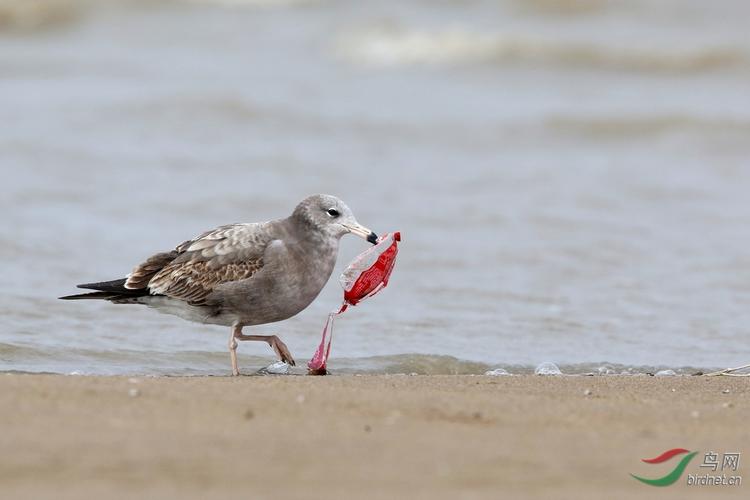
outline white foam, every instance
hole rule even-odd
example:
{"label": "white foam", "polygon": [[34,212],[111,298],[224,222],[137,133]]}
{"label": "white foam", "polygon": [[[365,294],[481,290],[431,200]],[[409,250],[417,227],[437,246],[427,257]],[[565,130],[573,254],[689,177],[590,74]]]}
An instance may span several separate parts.
{"label": "white foam", "polygon": [[561,375],[562,373],[558,366],[551,362],[544,362],[536,367],[535,372],[536,375]]}
{"label": "white foam", "polygon": [[289,374],[290,370],[290,366],[286,363],[282,361],[278,361],[261,369],[258,373],[264,374],[277,375],[284,375]]}
{"label": "white foam", "polygon": [[339,55],[355,63],[386,67],[410,65],[442,65],[519,62],[578,67],[611,68],[641,71],[698,71],[741,64],[744,56],[740,50],[704,43],[683,43],[678,47],[662,47],[656,50],[648,45],[635,43],[631,40],[614,40],[582,39],[572,35],[566,37],[534,35],[522,32],[482,32],[466,27],[446,27],[442,29],[424,29],[388,26],[369,29],[350,33],[341,39],[337,48]]}
{"label": "white foam", "polygon": [[508,371],[502,368],[497,368],[495,369],[486,371],[484,375],[489,376],[507,376],[511,375]]}

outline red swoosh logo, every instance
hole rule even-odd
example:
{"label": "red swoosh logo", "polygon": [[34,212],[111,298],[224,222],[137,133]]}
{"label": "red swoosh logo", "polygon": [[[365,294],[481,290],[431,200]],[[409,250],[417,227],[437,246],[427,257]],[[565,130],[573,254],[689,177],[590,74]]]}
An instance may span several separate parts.
{"label": "red swoosh logo", "polygon": [[690,452],[688,450],[680,448],[676,448],[674,449],[668,450],[663,453],[656,458],[648,459],[642,459],[643,462],[651,464],[656,464],[664,462],[668,460],[677,455],[678,455]]}

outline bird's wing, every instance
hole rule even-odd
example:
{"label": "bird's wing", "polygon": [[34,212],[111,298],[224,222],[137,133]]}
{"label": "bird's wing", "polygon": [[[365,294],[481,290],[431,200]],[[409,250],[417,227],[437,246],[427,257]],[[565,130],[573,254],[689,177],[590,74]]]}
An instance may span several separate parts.
{"label": "bird's wing", "polygon": [[145,290],[148,286],[150,281],[155,275],[179,256],[180,254],[177,249],[170,252],[159,253],[150,257],[144,262],[135,267],[131,273],[127,275],[124,284],[124,288],[131,290]]}
{"label": "bird's wing", "polygon": [[126,285],[142,285],[146,279],[150,293],[181,299],[193,305],[205,304],[206,299],[219,284],[250,278],[263,267],[263,256],[266,248],[273,239],[265,230],[266,224],[237,224],[222,226],[181,244],[172,252],[153,256],[134,270],[128,278]]}

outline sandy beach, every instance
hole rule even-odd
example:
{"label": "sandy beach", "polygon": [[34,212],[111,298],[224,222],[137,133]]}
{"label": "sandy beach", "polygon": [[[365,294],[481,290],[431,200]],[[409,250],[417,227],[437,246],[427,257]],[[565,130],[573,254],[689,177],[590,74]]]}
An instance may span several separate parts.
{"label": "sandy beach", "polygon": [[[692,375],[750,363],[750,98],[750,0],[382,0],[377,2],[281,0],[0,0],[0,214],[0,500],[571,499],[750,499],[750,485],[689,486],[708,453],[739,458],[738,471],[716,470],[750,481],[750,378]],[[380,236],[398,231],[403,237],[387,290],[336,318],[329,377],[303,376],[329,316],[347,295],[339,277],[374,240],[364,226]],[[254,376],[230,377],[229,326],[242,324],[244,335],[278,335],[298,361],[291,376],[256,375],[278,357],[265,342],[239,342],[239,369]],[[321,204],[289,225],[258,221],[284,220],[314,192],[335,195],[348,206]],[[135,289],[116,283],[152,256]],[[58,298],[82,292],[81,283],[103,300],[63,301]],[[630,475],[676,480],[663,488],[641,483]],[[660,463],[643,462],[671,449],[686,450]],[[564,375],[531,375],[550,362]],[[513,376],[480,375],[501,367]]]}
{"label": "sandy beach", "polygon": [[[664,498],[742,497],[747,486],[687,486],[684,481],[659,489],[636,482],[629,472],[653,478],[667,473],[675,464],[648,465],[639,461],[678,446],[694,451],[745,452],[750,436],[746,421],[750,412],[750,380],[724,377],[659,377],[419,376],[239,377],[137,378],[7,374],[0,377],[1,436],[0,479],[4,498],[251,498],[631,498],[636,495]],[[699,459],[687,471],[699,472]]]}

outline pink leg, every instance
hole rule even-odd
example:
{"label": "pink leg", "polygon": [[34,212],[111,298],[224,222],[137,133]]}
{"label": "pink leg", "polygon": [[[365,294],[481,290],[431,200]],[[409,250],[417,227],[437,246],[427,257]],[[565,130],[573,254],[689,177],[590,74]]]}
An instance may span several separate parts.
{"label": "pink leg", "polygon": [[237,356],[236,352],[238,345],[235,336],[242,330],[242,326],[233,326],[228,345],[229,349],[232,369],[232,375],[236,376],[240,375],[238,367]]}
{"label": "pink leg", "polygon": [[279,357],[281,361],[285,362],[292,366],[295,366],[295,362],[291,354],[286,345],[282,342],[280,338],[275,335],[245,335],[241,333],[243,327],[239,325],[235,325],[232,330],[232,336],[230,337],[229,346],[232,365],[232,369],[233,375],[239,375],[236,355],[237,341],[263,341],[268,343],[273,349]]}

